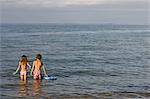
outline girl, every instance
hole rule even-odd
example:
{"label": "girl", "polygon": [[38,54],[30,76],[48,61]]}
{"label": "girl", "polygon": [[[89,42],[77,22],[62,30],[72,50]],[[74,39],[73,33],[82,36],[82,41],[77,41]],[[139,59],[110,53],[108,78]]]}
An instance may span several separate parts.
{"label": "girl", "polygon": [[[47,76],[46,70],[43,63],[41,59],[42,59],[42,55],[41,54],[37,54],[36,57],[35,61],[33,61],[33,63],[32,68],[30,73],[32,76],[32,72],[34,75],[34,79],[41,79],[41,67],[43,69],[45,77],[46,76]],[[33,71],[34,69],[34,73]]]}
{"label": "girl", "polygon": [[18,67],[14,73],[12,74],[16,74],[20,68],[21,72],[20,70],[20,79],[22,80],[26,80],[27,78],[27,72],[26,68],[28,64],[29,68],[31,68],[30,64],[28,62],[27,56],[23,55],[22,55],[19,62]]}

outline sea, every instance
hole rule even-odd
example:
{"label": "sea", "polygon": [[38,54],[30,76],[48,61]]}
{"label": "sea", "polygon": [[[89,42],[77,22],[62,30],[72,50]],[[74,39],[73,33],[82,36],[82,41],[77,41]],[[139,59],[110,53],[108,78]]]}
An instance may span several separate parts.
{"label": "sea", "polygon": [[[50,24],[46,23],[36,24],[21,24],[1,24],[0,27],[0,99],[16,99],[20,98],[27,99],[150,99],[150,25],[131,25],[109,24]],[[19,78],[19,74],[13,75],[18,65],[19,60],[22,55],[26,55],[28,59],[31,66],[36,56],[39,52],[42,56],[42,60],[45,66],[48,75],[57,77],[57,80],[33,80],[33,77],[28,74],[28,78],[27,81],[21,81]],[[30,73],[30,67],[26,70]]]}

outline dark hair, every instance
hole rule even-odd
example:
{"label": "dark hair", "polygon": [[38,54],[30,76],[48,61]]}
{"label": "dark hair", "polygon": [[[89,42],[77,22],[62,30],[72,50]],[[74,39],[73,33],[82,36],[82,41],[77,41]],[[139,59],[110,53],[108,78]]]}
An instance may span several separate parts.
{"label": "dark hair", "polygon": [[42,56],[41,54],[36,54],[36,59],[37,59],[41,60]]}
{"label": "dark hair", "polygon": [[21,57],[28,57],[26,55],[22,55]]}

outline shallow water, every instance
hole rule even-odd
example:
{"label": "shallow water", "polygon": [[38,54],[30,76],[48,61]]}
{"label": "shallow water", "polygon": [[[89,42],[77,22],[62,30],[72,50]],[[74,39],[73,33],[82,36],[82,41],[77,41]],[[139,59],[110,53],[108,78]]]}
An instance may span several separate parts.
{"label": "shallow water", "polygon": [[[1,53],[0,64],[1,69],[0,73],[1,77],[0,90],[1,94],[1,98],[7,98],[41,98],[41,99],[50,97],[53,98],[83,98],[112,97],[116,98],[120,97],[137,98],[150,97],[150,55],[149,57],[150,49],[150,30],[149,26],[139,25],[78,25],[64,24],[60,25],[54,24],[2,24],[1,26],[0,55]],[[43,61],[49,75],[57,76],[58,79],[54,81],[49,81],[45,80],[39,81],[34,81],[30,76],[27,82],[19,81],[19,75],[11,75],[17,67],[18,61],[20,56],[24,54],[28,56],[31,65],[36,53],[41,53],[43,56]]]}

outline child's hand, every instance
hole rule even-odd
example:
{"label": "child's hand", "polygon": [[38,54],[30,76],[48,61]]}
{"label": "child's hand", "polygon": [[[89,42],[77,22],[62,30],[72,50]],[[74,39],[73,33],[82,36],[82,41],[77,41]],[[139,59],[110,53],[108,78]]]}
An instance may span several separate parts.
{"label": "child's hand", "polygon": [[17,73],[15,72],[12,74],[15,75]]}
{"label": "child's hand", "polygon": [[31,76],[34,76],[32,75],[34,74],[30,73]]}
{"label": "child's hand", "polygon": [[45,74],[46,77],[49,77],[47,76],[49,75]]}

